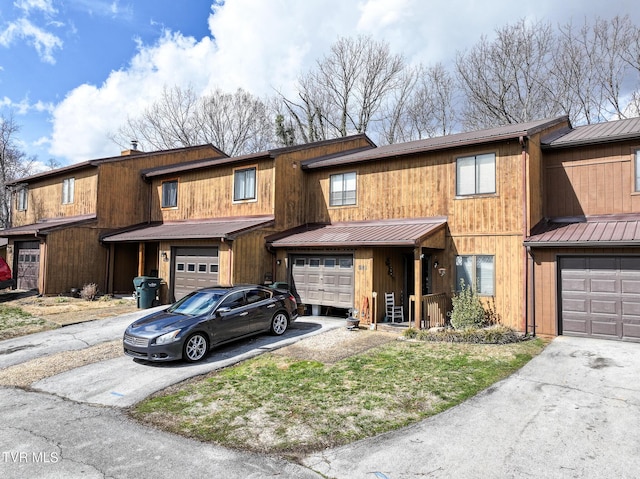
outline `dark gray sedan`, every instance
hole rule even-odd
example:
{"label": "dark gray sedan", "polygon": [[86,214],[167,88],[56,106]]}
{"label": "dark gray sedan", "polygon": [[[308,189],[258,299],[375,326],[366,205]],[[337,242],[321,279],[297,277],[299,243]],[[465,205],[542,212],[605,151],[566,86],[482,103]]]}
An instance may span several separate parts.
{"label": "dark gray sedan", "polygon": [[151,361],[167,361],[184,359],[190,363],[203,359],[212,348],[235,340],[270,331],[273,335],[282,335],[298,316],[296,300],[288,291],[267,288],[259,285],[245,285],[231,287],[212,287],[194,291],[165,310],[153,313],[134,322],[125,331],[123,341],[124,353],[135,358]]}

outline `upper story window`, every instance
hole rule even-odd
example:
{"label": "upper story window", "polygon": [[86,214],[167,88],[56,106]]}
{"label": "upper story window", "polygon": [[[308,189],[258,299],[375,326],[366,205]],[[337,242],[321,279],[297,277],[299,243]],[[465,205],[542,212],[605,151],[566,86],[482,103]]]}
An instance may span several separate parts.
{"label": "upper story window", "polygon": [[356,172],[351,172],[349,173],[330,175],[330,206],[356,205]]}
{"label": "upper story window", "polygon": [[178,181],[176,180],[162,182],[162,202],[161,207],[166,208],[177,207],[177,199]]}
{"label": "upper story window", "polygon": [[635,192],[640,192],[640,150],[636,150],[635,155]]}
{"label": "upper story window", "polygon": [[18,190],[17,195],[17,210],[20,211],[25,211],[27,210],[28,202],[28,189],[25,187],[23,187]]}
{"label": "upper story window", "polygon": [[67,178],[63,180],[62,191],[62,204],[70,204],[74,202],[74,188],[75,180],[72,176],[72,178]]}
{"label": "upper story window", "polygon": [[486,154],[458,158],[456,164],[456,196],[496,193],[496,159],[494,153]]}
{"label": "upper story window", "polygon": [[256,191],[256,170],[255,166],[250,168],[238,169],[234,171],[233,197],[233,201],[255,200],[257,198]]}
{"label": "upper story window", "polygon": [[467,286],[471,285],[479,295],[486,296],[494,296],[495,275],[494,270],[494,256],[486,255],[464,255],[456,257],[456,290],[460,291],[462,282]]}

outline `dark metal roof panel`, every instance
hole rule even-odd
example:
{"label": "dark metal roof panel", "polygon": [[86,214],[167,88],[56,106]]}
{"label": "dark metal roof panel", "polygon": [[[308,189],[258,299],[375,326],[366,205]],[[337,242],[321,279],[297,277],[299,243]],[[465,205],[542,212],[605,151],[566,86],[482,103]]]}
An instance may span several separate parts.
{"label": "dark metal roof panel", "polygon": [[619,120],[581,126],[576,127],[567,133],[558,137],[551,137],[543,140],[543,145],[547,148],[558,148],[583,145],[596,144],[614,141],[618,141],[640,139],[640,118],[631,118],[629,119]]}
{"label": "dark metal roof panel", "polygon": [[303,162],[303,168],[309,169],[326,167],[360,162],[418,153],[478,144],[511,139],[517,139],[522,136],[526,137],[558,124],[568,121],[568,117],[565,116],[553,119],[548,119],[516,124],[512,124],[484,130],[461,133],[403,143],[382,146],[366,150],[361,152],[322,159],[314,159]]}
{"label": "dark metal roof panel", "polygon": [[537,224],[532,230],[531,234],[525,241],[526,246],[543,247],[559,247],[581,246],[588,247],[633,246],[640,246],[640,214],[628,214],[626,215],[609,215],[563,218],[556,218],[546,219]]}
{"label": "dark metal roof panel", "polygon": [[146,169],[141,172],[143,178],[150,178],[181,173],[187,171],[191,171],[228,164],[241,163],[247,161],[256,161],[262,159],[268,159],[272,158],[269,152],[263,152],[254,154],[246,155],[235,157],[218,157],[165,166]]}
{"label": "dark metal roof panel", "polygon": [[0,236],[4,237],[9,236],[20,236],[46,234],[51,231],[62,228],[75,226],[89,222],[95,221],[98,217],[94,214],[88,214],[69,217],[65,217],[46,219],[40,221],[36,223],[0,230]]}
{"label": "dark metal roof panel", "polygon": [[296,231],[286,236],[271,241],[272,246],[278,248],[289,247],[345,247],[368,246],[415,246],[423,239],[443,227],[447,221],[446,217],[435,217],[431,218],[421,218],[340,223],[325,225],[303,231]]}
{"label": "dark metal roof panel", "polygon": [[143,226],[132,230],[106,235],[101,240],[106,243],[125,242],[137,242],[167,240],[194,239],[233,239],[237,236],[248,231],[271,224],[274,220],[274,216],[261,216],[255,217],[214,218],[204,220],[182,221],[158,223]]}

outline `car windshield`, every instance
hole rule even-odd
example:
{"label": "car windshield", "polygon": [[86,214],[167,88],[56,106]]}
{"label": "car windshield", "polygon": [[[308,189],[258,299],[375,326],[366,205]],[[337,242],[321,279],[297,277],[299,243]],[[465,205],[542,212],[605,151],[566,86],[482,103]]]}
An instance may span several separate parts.
{"label": "car windshield", "polygon": [[210,311],[225,293],[225,291],[198,291],[190,294],[181,299],[166,310],[169,312],[193,316],[204,314]]}

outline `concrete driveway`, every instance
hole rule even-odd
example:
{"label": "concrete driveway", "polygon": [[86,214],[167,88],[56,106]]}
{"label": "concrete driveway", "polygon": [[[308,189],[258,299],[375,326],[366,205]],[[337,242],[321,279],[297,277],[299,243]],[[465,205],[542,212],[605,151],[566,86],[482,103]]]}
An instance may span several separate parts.
{"label": "concrete driveway", "polygon": [[303,461],[306,466],[330,478],[388,478],[392,479],[431,478],[636,478],[640,477],[640,344],[580,338],[558,337],[539,355],[518,372],[461,405],[411,427],[310,456]]}

